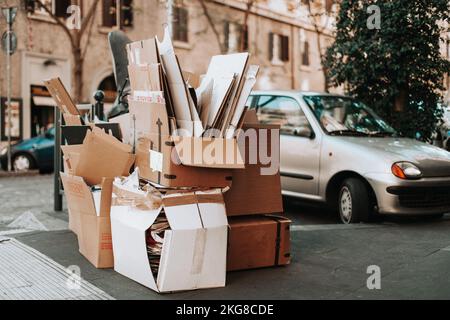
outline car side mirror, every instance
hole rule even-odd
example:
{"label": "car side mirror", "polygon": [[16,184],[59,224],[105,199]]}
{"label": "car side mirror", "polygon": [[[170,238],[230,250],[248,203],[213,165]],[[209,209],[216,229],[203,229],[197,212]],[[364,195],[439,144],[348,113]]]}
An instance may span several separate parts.
{"label": "car side mirror", "polygon": [[295,129],[294,134],[299,137],[302,137],[310,139],[314,139],[315,137],[315,135],[312,129],[308,126],[303,126],[305,127],[302,127]]}

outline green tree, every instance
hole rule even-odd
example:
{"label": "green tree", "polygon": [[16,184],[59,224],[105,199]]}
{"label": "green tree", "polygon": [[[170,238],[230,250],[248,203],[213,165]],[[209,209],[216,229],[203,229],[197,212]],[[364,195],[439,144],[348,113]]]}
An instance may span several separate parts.
{"label": "green tree", "polygon": [[[450,72],[450,63],[440,55],[440,40],[448,30],[443,29],[450,17],[450,2],[446,0],[370,0],[366,1],[350,0],[341,0],[337,21],[336,41],[327,51],[326,63],[329,70],[329,76],[333,85],[343,85],[349,93],[372,107],[398,130],[407,136],[414,137],[418,131],[424,139],[429,138],[433,132],[440,113],[437,106],[444,88],[443,83],[444,74]],[[376,21],[379,17],[381,21],[377,27]],[[376,16],[378,10],[380,17]]]}

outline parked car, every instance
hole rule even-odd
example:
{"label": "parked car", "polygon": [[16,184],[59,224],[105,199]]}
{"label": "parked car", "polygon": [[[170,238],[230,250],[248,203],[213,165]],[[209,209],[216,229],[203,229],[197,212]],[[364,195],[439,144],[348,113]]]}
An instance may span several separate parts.
{"label": "parked car", "polygon": [[450,106],[444,105],[441,106],[443,112],[441,120],[439,122],[437,132],[437,144],[448,151],[450,151]]}
{"label": "parked car", "polygon": [[450,211],[450,153],[440,148],[411,139],[402,137],[370,108],[350,97],[320,93],[276,91],[260,91],[253,93],[249,101],[250,108],[255,108],[261,122],[281,124],[281,166],[282,186],[284,195],[325,203],[338,212],[343,223],[349,224],[368,220],[379,214],[441,215]]}
{"label": "parked car", "polygon": [[[49,172],[53,170],[54,160],[55,132],[55,128],[48,129],[48,131],[41,135],[21,142],[13,146],[12,147],[12,166],[14,170],[22,172],[32,170],[38,170],[41,172]],[[6,147],[0,151],[0,163],[3,170],[7,170],[8,156],[8,148]]]}

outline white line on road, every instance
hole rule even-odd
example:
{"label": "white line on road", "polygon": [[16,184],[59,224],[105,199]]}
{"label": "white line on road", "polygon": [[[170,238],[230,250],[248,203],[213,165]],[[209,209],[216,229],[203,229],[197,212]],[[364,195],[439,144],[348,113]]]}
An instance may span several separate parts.
{"label": "white line on road", "polygon": [[33,231],[34,230],[18,229],[13,229],[15,230],[0,231],[0,236],[7,236],[21,234],[35,232],[35,230]]}
{"label": "white line on road", "polygon": [[291,231],[295,232],[304,231],[316,231],[337,230],[345,230],[364,229],[368,229],[381,228],[386,226],[386,225],[364,224],[354,224],[350,225],[338,224],[328,224],[326,225],[305,225],[301,226],[299,225],[295,225],[291,227]]}

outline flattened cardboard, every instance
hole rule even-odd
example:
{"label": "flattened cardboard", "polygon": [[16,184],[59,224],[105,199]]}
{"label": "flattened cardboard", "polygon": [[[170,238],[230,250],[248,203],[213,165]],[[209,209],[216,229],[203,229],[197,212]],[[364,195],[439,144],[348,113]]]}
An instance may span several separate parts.
{"label": "flattened cardboard", "polygon": [[57,104],[57,105],[63,114],[67,113],[71,115],[80,116],[80,113],[67,91],[60,78],[55,78],[48,80],[44,81],[44,83],[50,93]]}
{"label": "flattened cardboard", "polygon": [[187,90],[183,75],[178,63],[171,40],[171,38],[168,27],[165,28],[164,38],[161,42],[157,40],[158,51],[159,51],[164,69],[165,70],[174,110],[178,126],[182,130],[181,134],[189,136],[194,135],[194,126],[191,112],[193,112],[189,94]]}
{"label": "flattened cardboard", "polygon": [[[148,259],[145,233],[155,221],[162,209],[144,211],[133,207],[121,206],[113,206],[111,214],[113,241],[115,256],[115,271],[157,292],[172,292],[225,286],[226,274],[225,270],[226,260],[227,220],[223,203],[211,203],[211,207],[199,206],[191,201],[193,194],[189,195],[171,195],[172,200],[182,201],[179,205],[165,205],[164,210],[168,219],[171,229],[165,232],[164,241],[159,271],[156,279],[152,274]],[[202,225],[200,217],[210,216],[206,225]],[[183,204],[184,199],[189,199],[186,204]]]}
{"label": "flattened cardboard", "polygon": [[87,184],[92,185],[96,185],[101,183],[104,177],[112,178],[129,174],[130,169],[134,162],[134,156],[132,153],[132,147],[122,143],[115,138],[103,132],[101,129],[93,128],[93,132],[89,131],[87,134],[80,153],[80,157],[77,165],[74,171],[75,175],[79,176],[84,178]]}
{"label": "flattened cardboard", "polygon": [[229,229],[227,261],[227,271],[233,271],[286,265],[290,264],[291,259],[290,248],[290,227],[291,221],[287,218],[276,216],[252,216],[250,217],[235,217],[229,218]]}
{"label": "flattened cardboard", "polygon": [[257,135],[257,143],[250,145],[247,141],[245,144],[245,150],[241,150],[242,154],[245,154],[245,169],[242,170],[238,169],[232,171],[233,181],[231,189],[224,195],[228,216],[256,215],[263,214],[282,214],[284,211],[281,190],[281,181],[279,167],[275,175],[261,175],[261,169],[265,167],[270,167],[270,165],[266,166],[260,163],[259,158],[257,164],[250,164],[250,151],[259,155],[259,139],[260,129],[267,130],[268,135],[267,140],[267,152],[274,160],[279,162],[279,149],[275,150],[271,148],[272,135],[277,135],[279,139],[279,126],[256,124],[244,124],[243,131],[256,129]]}
{"label": "flattened cardboard", "polygon": [[226,137],[229,138],[233,137],[236,129],[240,129],[239,124],[240,121],[243,116],[247,101],[255,84],[256,84],[256,80],[259,70],[259,66],[255,65],[251,65],[248,70],[247,74],[246,74],[242,91],[231,119],[228,129],[226,133]]}
{"label": "flattened cardboard", "polygon": [[64,187],[70,214],[72,215],[73,227],[78,238],[80,253],[84,256],[97,268],[112,268],[114,265],[112,246],[110,215],[113,179],[103,179],[101,194],[97,207],[92,191],[81,177],[61,173],[61,177]]}
{"label": "flattened cardboard", "polygon": [[131,89],[132,87],[135,97],[137,92],[162,91],[161,74],[161,68],[159,64],[145,65],[135,65],[131,64],[128,67]]}

